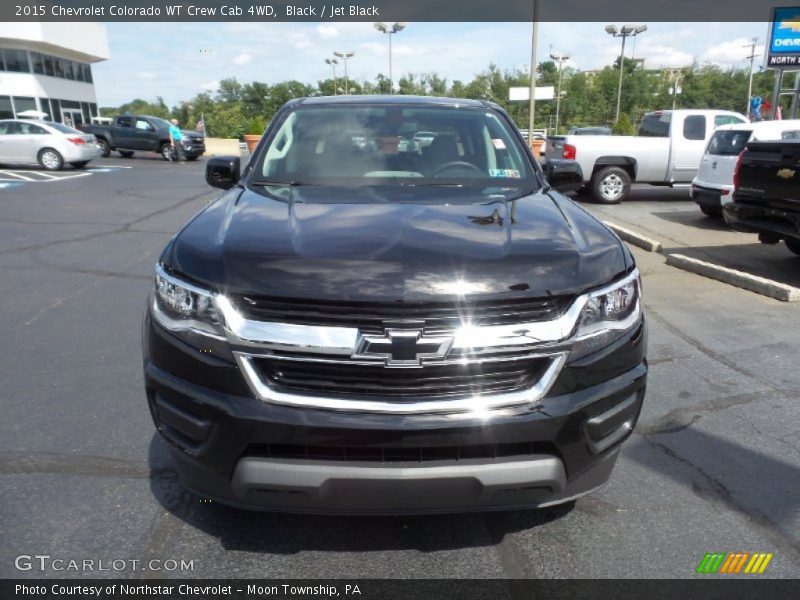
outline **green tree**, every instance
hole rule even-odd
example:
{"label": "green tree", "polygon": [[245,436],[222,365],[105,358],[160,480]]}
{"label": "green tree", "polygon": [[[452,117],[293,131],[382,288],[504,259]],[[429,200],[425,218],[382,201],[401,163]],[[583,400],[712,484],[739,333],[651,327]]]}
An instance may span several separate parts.
{"label": "green tree", "polygon": [[625,113],[621,113],[619,120],[615,123],[612,129],[612,133],[615,135],[634,135],[635,131],[630,119]]}

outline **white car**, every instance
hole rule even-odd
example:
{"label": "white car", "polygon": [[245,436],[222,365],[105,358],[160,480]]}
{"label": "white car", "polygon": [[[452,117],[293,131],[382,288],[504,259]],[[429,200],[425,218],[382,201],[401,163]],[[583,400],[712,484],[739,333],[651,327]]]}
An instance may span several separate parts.
{"label": "white car", "polygon": [[0,119],[0,165],[37,164],[48,170],[59,170],[67,163],[76,168],[82,168],[92,160],[101,156],[102,152],[94,135],[85,133],[60,123],[28,119]]}
{"label": "white car", "polygon": [[800,120],[781,120],[779,121],[765,121],[724,126],[719,128],[710,139],[702,158],[697,176],[693,179],[690,194],[691,198],[699,205],[703,213],[709,216],[717,216],[721,215],[723,205],[731,202],[734,189],[733,179],[739,155],[749,141],[759,141],[789,139],[800,139]]}

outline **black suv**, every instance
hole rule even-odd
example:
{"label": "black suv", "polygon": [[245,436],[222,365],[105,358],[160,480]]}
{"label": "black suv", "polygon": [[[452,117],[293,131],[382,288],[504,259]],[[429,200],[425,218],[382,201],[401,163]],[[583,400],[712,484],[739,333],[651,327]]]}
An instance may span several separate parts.
{"label": "black suv", "polygon": [[[276,116],[240,176],[239,158],[213,158],[207,163],[207,182],[228,191],[194,217],[167,245],[156,266],[155,288],[144,319],[144,369],[149,407],[159,432],[167,439],[184,484],[201,495],[244,508],[337,513],[391,513],[526,508],[561,503],[594,490],[609,479],[622,440],[632,432],[643,401],[646,377],[646,332],[639,273],[628,250],[612,232],[558,191],[582,185],[581,169],[569,161],[552,161],[540,168],[508,116],[496,104],[460,99],[349,96],[294,100],[285,105]],[[421,131],[434,134],[429,145],[401,143]]]}

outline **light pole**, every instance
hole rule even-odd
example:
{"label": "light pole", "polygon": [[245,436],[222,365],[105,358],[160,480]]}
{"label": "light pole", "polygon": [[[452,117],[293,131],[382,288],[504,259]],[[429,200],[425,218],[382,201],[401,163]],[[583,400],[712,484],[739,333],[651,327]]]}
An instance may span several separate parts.
{"label": "light pole", "polygon": [[623,73],[624,60],[625,42],[627,37],[634,37],[642,33],[647,30],[647,25],[635,25],[625,24],[619,29],[614,25],[607,25],[605,31],[614,37],[622,37],[622,44],[619,62],[619,79],[617,101],[615,123],[619,121],[621,100],[621,96]]}
{"label": "light pole", "polygon": [[333,79],[334,95],[338,95],[337,92],[336,69],[338,62],[335,58],[331,59],[326,57],[325,62],[331,66],[333,71]]}
{"label": "light pole", "polygon": [[348,82],[347,63],[349,58],[351,58],[355,55],[353,51],[347,51],[345,52],[334,52],[334,55],[339,58],[343,59],[344,63],[345,83],[345,95],[349,95]]}
{"label": "light pole", "polygon": [[555,120],[555,132],[557,136],[558,134],[560,109],[560,105],[562,82],[562,66],[565,61],[569,60],[570,56],[568,53],[562,53],[550,52],[550,58],[558,63],[558,87],[556,100],[557,100]]}
{"label": "light pole", "polygon": [[538,19],[538,0],[533,0],[532,29],[531,55],[530,72],[529,126],[528,131],[528,146],[533,149],[533,132],[535,120],[535,97],[537,58]]}
{"label": "light pole", "polygon": [[389,35],[389,75],[390,89],[389,93],[393,95],[393,84],[392,61],[392,35],[393,35],[401,31],[405,28],[406,24],[401,22],[395,22],[390,29],[385,23],[380,22],[373,25],[380,32]]}

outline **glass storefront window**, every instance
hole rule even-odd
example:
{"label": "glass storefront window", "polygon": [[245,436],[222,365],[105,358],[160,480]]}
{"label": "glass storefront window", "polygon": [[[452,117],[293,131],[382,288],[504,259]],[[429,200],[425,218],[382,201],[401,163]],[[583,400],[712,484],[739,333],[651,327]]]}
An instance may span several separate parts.
{"label": "glass storefront window", "polygon": [[91,70],[91,66],[87,64],[83,65],[84,74],[84,78],[85,82],[89,83],[93,83],[93,80]]}
{"label": "glass storefront window", "polygon": [[33,69],[33,73],[38,74],[45,74],[44,65],[44,59],[42,54],[35,52],[31,52],[31,61]]}
{"label": "glass storefront window", "polygon": [[64,60],[60,58],[54,57],[52,59],[54,67],[55,76],[61,78],[65,78],[64,69]]}
{"label": "glass storefront window", "polygon": [[11,100],[9,96],[0,96],[0,119],[6,119],[13,118],[14,116]]}
{"label": "glass storefront window", "polygon": [[45,75],[51,76],[55,76],[54,69],[54,57],[47,55],[43,55]]}
{"label": "glass storefront window", "polygon": [[28,111],[39,111],[35,98],[31,97],[16,97],[12,97],[15,112],[18,117],[20,113]]}
{"label": "glass storefront window", "polygon": [[5,70],[11,72],[22,72],[26,73],[30,72],[27,53],[25,50],[11,49],[4,49],[3,52],[4,56]]}
{"label": "glass storefront window", "polygon": [[62,122],[62,118],[59,101],[58,99],[51,99],[50,102],[52,112],[51,115],[53,121],[58,122]]}

